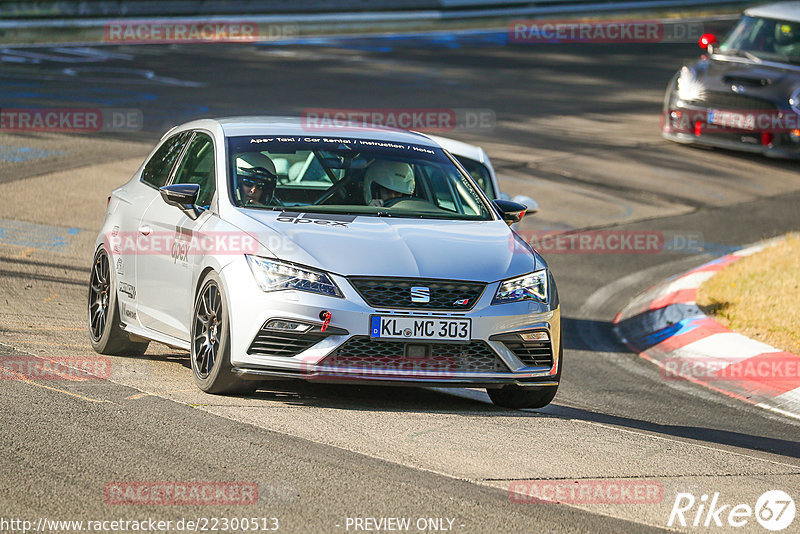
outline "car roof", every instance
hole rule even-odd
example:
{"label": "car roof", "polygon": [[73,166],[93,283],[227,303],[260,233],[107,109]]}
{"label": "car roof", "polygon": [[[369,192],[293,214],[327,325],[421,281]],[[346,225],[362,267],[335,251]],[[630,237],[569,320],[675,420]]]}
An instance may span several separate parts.
{"label": "car roof", "polygon": [[481,147],[452,139],[429,134],[424,134],[429,138],[454,155],[457,155],[469,158],[482,163],[485,163],[486,158],[484,150]]}
{"label": "car roof", "polygon": [[183,124],[177,128],[184,129],[202,128],[211,129],[216,126],[220,127],[226,137],[245,136],[269,136],[330,137],[344,137],[359,139],[378,139],[382,141],[413,144],[434,147],[440,147],[433,141],[422,134],[397,129],[375,126],[367,126],[360,123],[316,125],[301,117],[272,116],[239,116],[213,119],[202,119]]}
{"label": "car roof", "polygon": [[760,17],[783,20],[795,22],[800,22],[800,1],[791,1],[789,2],[779,2],[752,7],[745,10],[744,14],[749,16]]}

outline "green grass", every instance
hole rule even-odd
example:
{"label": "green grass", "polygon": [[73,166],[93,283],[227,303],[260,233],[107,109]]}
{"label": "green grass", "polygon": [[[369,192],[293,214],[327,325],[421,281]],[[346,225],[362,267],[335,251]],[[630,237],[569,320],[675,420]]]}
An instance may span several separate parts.
{"label": "green grass", "polygon": [[792,235],[785,240],[760,252],[742,259],[728,266],[703,284],[698,290],[697,302],[703,311],[730,329],[794,354],[800,354],[800,236]]}

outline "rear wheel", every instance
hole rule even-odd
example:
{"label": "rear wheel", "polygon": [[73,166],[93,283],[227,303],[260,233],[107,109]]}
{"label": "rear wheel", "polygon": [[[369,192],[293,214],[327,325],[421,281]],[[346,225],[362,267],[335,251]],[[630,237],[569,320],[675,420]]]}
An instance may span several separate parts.
{"label": "rear wheel", "polygon": [[[554,398],[558,390],[558,386],[549,386],[538,388],[513,385],[508,385],[498,389],[487,389],[487,393],[494,404],[501,407],[516,409],[531,408],[542,408],[548,405]],[[563,349],[561,345],[559,351],[558,370],[555,376],[555,380],[560,382],[561,372],[563,368]]]}
{"label": "rear wheel", "polygon": [[207,275],[197,296],[195,304],[192,324],[191,365],[195,382],[200,389],[211,394],[248,394],[257,390],[258,382],[241,379],[233,373],[230,357],[230,335],[228,314],[221,288],[222,284],[218,276],[212,272]]}
{"label": "rear wheel", "polygon": [[105,250],[101,248],[96,252],[91,272],[88,296],[88,319],[90,338],[93,349],[99,353],[109,355],[142,355],[146,350],[150,342],[132,342],[126,332],[122,329],[119,312],[116,289],[112,277],[113,276],[108,255]]}

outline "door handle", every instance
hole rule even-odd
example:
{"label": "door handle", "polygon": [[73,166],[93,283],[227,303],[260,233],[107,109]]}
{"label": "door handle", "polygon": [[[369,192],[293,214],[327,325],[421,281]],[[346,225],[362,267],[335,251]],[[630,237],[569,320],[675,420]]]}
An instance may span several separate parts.
{"label": "door handle", "polygon": [[151,228],[147,225],[143,225],[139,227],[139,232],[144,235],[149,235],[151,232]]}

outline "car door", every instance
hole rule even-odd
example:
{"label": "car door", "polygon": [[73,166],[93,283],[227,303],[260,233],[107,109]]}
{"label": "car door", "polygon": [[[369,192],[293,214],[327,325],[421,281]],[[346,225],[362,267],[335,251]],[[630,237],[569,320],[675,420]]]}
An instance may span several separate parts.
{"label": "car door", "polygon": [[138,242],[139,235],[138,226],[144,214],[153,201],[160,197],[158,189],[168,183],[175,165],[191,136],[191,132],[180,132],[168,138],[154,151],[143,167],[138,181],[132,182],[115,191],[118,203],[116,209],[122,211],[118,215],[119,225],[112,228],[110,241],[116,274],[121,318],[124,322],[135,323],[138,316],[138,301],[136,268],[139,251]]}
{"label": "car door", "polygon": [[160,197],[153,201],[143,215],[139,228],[142,233],[150,236],[151,249],[148,254],[141,254],[137,269],[140,320],[144,326],[185,341],[189,339],[190,321],[193,304],[192,272],[203,259],[199,249],[193,245],[193,239],[212,215],[210,208],[216,192],[214,141],[209,133],[198,131],[193,134],[173,173],[171,184],[190,183],[200,185],[197,204],[202,213],[194,220],[177,207],[168,204]]}

